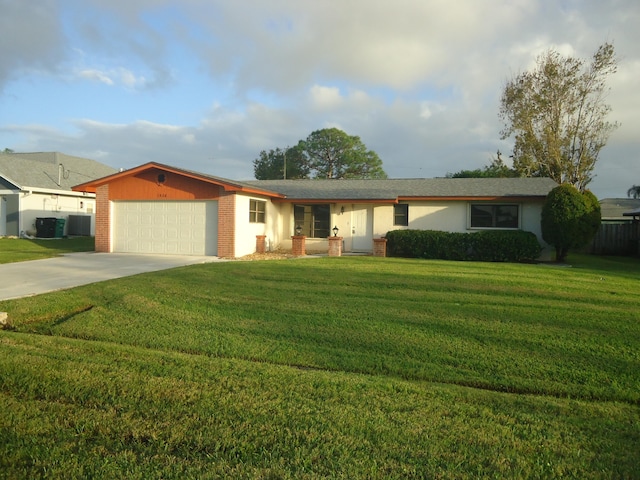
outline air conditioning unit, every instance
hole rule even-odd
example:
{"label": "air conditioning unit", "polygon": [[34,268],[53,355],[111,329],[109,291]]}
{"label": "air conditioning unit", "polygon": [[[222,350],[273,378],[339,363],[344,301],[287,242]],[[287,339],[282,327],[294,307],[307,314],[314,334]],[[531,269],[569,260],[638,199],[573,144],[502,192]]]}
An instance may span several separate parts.
{"label": "air conditioning unit", "polygon": [[69,215],[67,226],[67,236],[91,236],[91,215]]}

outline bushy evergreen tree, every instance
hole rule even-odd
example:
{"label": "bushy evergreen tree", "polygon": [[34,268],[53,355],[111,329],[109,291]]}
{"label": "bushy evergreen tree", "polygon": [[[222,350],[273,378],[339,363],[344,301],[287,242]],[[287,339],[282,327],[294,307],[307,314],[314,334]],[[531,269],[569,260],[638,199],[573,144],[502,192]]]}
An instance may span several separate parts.
{"label": "bushy evergreen tree", "polygon": [[542,210],[541,221],[542,238],[549,244],[555,247],[557,262],[564,262],[570,249],[580,248],[587,245],[598,231],[601,220],[600,206],[596,197],[590,191],[580,192],[574,185],[564,184],[553,189],[548,195]]}

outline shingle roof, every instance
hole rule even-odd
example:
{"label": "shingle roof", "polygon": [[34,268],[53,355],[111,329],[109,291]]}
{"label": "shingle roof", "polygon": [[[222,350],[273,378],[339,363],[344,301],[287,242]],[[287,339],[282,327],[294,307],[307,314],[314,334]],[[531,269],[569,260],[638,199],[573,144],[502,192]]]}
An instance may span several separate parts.
{"label": "shingle roof", "polygon": [[430,179],[339,180],[259,180],[242,182],[253,186],[283,194],[290,199],[329,200],[387,200],[433,197],[451,198],[458,197],[470,198],[475,197],[544,197],[558,184],[549,178],[436,178]]}
{"label": "shingle roof", "polygon": [[117,170],[93,160],[63,154],[56,152],[39,152],[37,153],[22,153],[0,154],[0,176],[21,188],[36,188],[55,190],[71,190],[71,186],[115,173]]}
{"label": "shingle roof", "polygon": [[600,202],[602,219],[607,220],[630,220],[624,214],[635,209],[640,209],[640,199],[624,198],[607,198],[600,200]]}

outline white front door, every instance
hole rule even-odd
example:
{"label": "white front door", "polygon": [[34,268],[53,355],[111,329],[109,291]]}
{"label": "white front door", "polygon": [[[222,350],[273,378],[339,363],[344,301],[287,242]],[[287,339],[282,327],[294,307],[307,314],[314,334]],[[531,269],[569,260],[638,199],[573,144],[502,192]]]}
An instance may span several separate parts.
{"label": "white front door", "polygon": [[352,216],[352,251],[370,252],[373,248],[373,208],[369,205],[354,205]]}

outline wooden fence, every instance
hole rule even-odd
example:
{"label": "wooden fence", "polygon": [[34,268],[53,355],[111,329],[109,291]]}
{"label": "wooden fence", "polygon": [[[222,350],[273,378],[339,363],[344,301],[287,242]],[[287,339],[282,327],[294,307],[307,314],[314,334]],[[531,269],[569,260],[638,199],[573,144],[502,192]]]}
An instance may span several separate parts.
{"label": "wooden fence", "polygon": [[588,253],[600,255],[632,255],[640,253],[639,250],[639,225],[637,221],[632,223],[608,224],[603,223],[600,227],[599,231],[594,238],[591,244],[587,249]]}

